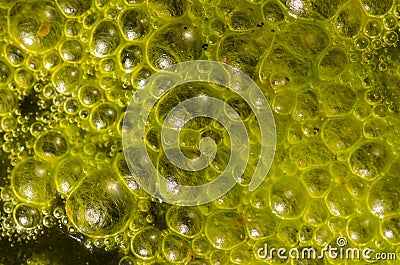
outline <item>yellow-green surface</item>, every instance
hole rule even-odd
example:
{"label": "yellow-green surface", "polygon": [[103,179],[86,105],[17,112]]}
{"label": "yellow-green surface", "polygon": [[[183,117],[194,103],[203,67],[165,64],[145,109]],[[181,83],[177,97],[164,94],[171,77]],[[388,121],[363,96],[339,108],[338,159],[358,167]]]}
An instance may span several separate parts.
{"label": "yellow-green surface", "polygon": [[[0,0],[0,144],[1,228],[0,263],[8,264],[312,264],[399,264],[399,261],[359,261],[338,259],[300,260],[259,259],[256,251],[266,243],[272,247],[314,247],[319,250],[330,244],[335,246],[338,237],[346,237],[349,247],[369,248],[384,253],[400,253],[400,112],[399,32],[400,2],[393,0],[290,0],[286,1],[214,0],[96,0],[17,1]],[[189,173],[172,167],[160,148],[160,123],[174,106],[183,100],[202,93],[222,99],[238,111],[249,131],[251,155],[243,176],[228,194],[212,203],[194,207],[172,206],[150,197],[136,183],[126,166],[122,150],[122,123],[125,109],[135,91],[142,88],[150,75],[172,64],[199,59],[227,63],[249,75],[259,86],[271,104],[277,128],[277,148],[272,168],[262,185],[252,193],[248,191],[249,178],[259,158],[259,128],[249,108],[233,91],[212,85],[195,83],[177,88],[161,99],[148,120],[146,142],[153,162],[160,171],[179,183],[194,185],[212,180],[225,168],[230,152],[230,140],[220,123],[204,118],[195,119],[184,127],[180,140],[183,153],[190,158],[199,156],[198,143],[202,137],[212,137],[218,146],[217,158],[202,172]]]}

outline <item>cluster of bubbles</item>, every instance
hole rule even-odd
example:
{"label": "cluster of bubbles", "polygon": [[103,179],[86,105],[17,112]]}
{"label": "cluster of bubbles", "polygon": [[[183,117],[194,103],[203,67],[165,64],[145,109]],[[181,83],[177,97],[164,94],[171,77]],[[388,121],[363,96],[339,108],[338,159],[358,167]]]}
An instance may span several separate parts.
{"label": "cluster of bubbles", "polygon": [[[399,74],[399,35],[400,3],[394,0],[377,1],[243,0],[239,1],[167,0],[104,0],[8,1],[0,0],[0,164],[1,208],[0,223],[1,237],[10,239],[10,244],[38,239],[49,228],[65,229],[88,249],[118,250],[121,265],[174,263],[191,264],[258,264],[257,250],[266,243],[277,248],[294,246],[322,248],[340,236],[349,238],[351,246],[365,246],[382,251],[400,252],[400,198],[398,173],[400,169]],[[200,138],[211,137],[218,145],[218,154],[207,170],[190,174],[171,167],[160,148],[160,121],[180,101],[204,92],[220,97],[239,113],[249,131],[252,158],[234,189],[214,202],[194,207],[171,206],[146,194],[138,185],[126,166],[121,141],[125,108],[137,89],[143,89],[146,79],[152,74],[178,62],[205,59],[223,62],[238,68],[256,81],[270,102],[276,120],[278,143],[274,163],[264,183],[251,194],[247,187],[259,155],[259,128],[248,106],[232,91],[216,86],[194,83],[167,94],[154,109],[146,130],[146,143],[153,162],[160,171],[180,182],[192,185],[211,181],[227,165],[231,141],[219,123],[207,118],[198,118],[185,125],[180,137],[182,152],[189,157],[197,157]],[[286,262],[273,259],[265,261],[271,264]],[[317,264],[335,263],[327,258]]]}

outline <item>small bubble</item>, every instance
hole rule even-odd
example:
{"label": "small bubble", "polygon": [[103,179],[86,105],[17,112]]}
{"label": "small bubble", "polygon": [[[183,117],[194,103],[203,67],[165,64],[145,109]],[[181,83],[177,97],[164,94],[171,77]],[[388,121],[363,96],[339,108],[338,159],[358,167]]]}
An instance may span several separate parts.
{"label": "small bubble", "polygon": [[[68,231],[71,235],[72,234],[76,233],[76,228],[75,227],[71,225],[71,226],[68,227]],[[65,224],[64,221],[63,223]],[[67,223],[68,225],[68,222]]]}
{"label": "small bubble", "polygon": [[79,107],[79,102],[74,98],[70,98],[66,100],[64,104],[64,109],[66,113],[72,115],[77,114],[78,111],[80,106]]}
{"label": "small bubble", "polygon": [[14,80],[19,87],[23,88],[27,88],[32,87],[35,81],[35,77],[33,76],[32,72],[27,69],[23,68],[19,68],[15,73],[14,76]]}
{"label": "small bubble", "polygon": [[104,240],[100,238],[99,238],[94,241],[94,245],[98,248],[100,248],[104,246]]}
{"label": "small bubble", "polygon": [[76,0],[72,1],[68,0],[57,0],[57,2],[61,10],[65,16],[70,17],[77,17],[82,15],[86,12],[91,8],[91,1],[81,0]]}
{"label": "small bubble", "polygon": [[58,219],[62,218],[64,215],[64,210],[60,207],[56,207],[53,212],[54,217]]}
{"label": "small bubble", "polygon": [[386,15],[383,20],[384,26],[386,29],[390,30],[394,30],[396,27],[398,22],[396,17],[392,15]]}
{"label": "small bubble", "polygon": [[56,67],[60,65],[61,61],[61,59],[59,53],[56,51],[52,51],[48,53],[47,52],[43,59],[43,64],[46,69],[50,71],[50,70],[54,70]]}
{"label": "small bubble", "polygon": [[14,205],[10,202],[5,202],[3,206],[3,208],[4,212],[9,213],[11,213],[13,211],[14,207]]}
{"label": "small bubble", "polygon": [[93,33],[90,43],[91,52],[98,57],[103,57],[112,54],[118,47],[121,41],[118,28],[116,24],[112,21],[104,20],[97,25]]}
{"label": "small bubble", "polygon": [[14,131],[17,127],[17,122],[15,118],[13,117],[3,117],[1,120],[1,127],[5,132],[9,132]]}
{"label": "small bubble", "polygon": [[102,103],[94,108],[91,113],[90,118],[91,125],[96,129],[99,130],[104,130],[114,125],[118,117],[118,112],[117,107],[110,103]]}
{"label": "small bubble", "polygon": [[115,71],[116,67],[116,63],[114,59],[112,58],[106,58],[101,60],[99,65],[100,69],[101,72],[106,73],[111,73]]}
{"label": "small bubble", "polygon": [[25,54],[21,49],[14,45],[10,44],[8,44],[5,48],[5,56],[9,63],[14,66],[20,66],[24,63],[25,59]]}
{"label": "small bubble", "polygon": [[34,71],[36,72],[40,70],[42,66],[42,62],[40,57],[32,55],[30,55],[27,60],[26,66],[32,71]]}
{"label": "small bubble", "polygon": [[384,42],[389,45],[394,45],[398,40],[398,36],[396,32],[392,31],[387,31],[389,32],[386,32],[383,38]]}
{"label": "small bubble", "polygon": [[79,34],[81,30],[81,27],[78,21],[74,20],[68,20],[65,24],[65,34],[70,37],[77,37]]}
{"label": "small bubble", "polygon": [[371,62],[374,57],[374,54],[372,52],[366,51],[364,53],[363,51],[362,58],[363,60],[369,62],[370,60]]}
{"label": "small bubble", "polygon": [[384,62],[380,62],[378,67],[380,71],[386,71],[388,68],[388,64]]}
{"label": "small bubble", "polygon": [[100,90],[100,89],[95,86],[91,85],[84,85],[79,89],[78,96],[79,99],[82,104],[87,106],[91,106],[98,102],[102,99],[103,96],[101,91]]}
{"label": "small bubble", "polygon": [[61,57],[66,61],[74,62],[78,62],[82,60],[83,56],[83,47],[81,43],[79,41],[75,40],[66,40],[61,44],[60,51]]}
{"label": "small bubble", "polygon": [[55,88],[59,93],[63,94],[68,95],[74,92],[77,88],[82,75],[80,68],[70,65],[65,65],[59,69],[53,74],[52,78],[52,82]]}
{"label": "small bubble", "polygon": [[364,31],[366,35],[372,38],[375,37],[379,36],[382,32],[382,26],[381,22],[377,19],[371,19],[366,22],[366,23]]}
{"label": "small bubble", "polygon": [[8,229],[10,229],[14,228],[15,225],[14,221],[12,217],[7,217],[9,218],[4,219],[3,223],[5,228]]}
{"label": "small bubble", "polygon": [[31,229],[37,226],[40,222],[40,213],[37,209],[26,204],[21,204],[16,207],[16,208],[14,212],[14,219],[17,224],[18,225],[26,229]]}
{"label": "small bubble", "polygon": [[364,50],[365,49],[369,46],[370,42],[368,38],[367,37],[362,35],[363,36],[360,36],[355,39],[355,43],[356,47],[360,50]]}

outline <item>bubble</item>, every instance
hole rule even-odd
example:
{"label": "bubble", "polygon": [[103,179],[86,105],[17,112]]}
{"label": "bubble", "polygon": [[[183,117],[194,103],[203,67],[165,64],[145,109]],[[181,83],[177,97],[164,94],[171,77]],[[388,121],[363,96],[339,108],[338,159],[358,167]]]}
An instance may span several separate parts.
{"label": "bubble", "polygon": [[383,27],[379,19],[370,19],[366,22],[364,31],[366,35],[372,38],[375,37],[379,36],[382,33]]}
{"label": "bubble", "polygon": [[303,243],[310,242],[312,239],[314,231],[314,228],[311,226],[307,224],[302,224],[299,230],[299,240]]}
{"label": "bubble", "polygon": [[57,189],[60,193],[67,196],[83,177],[84,175],[82,164],[81,162],[75,159],[71,158],[66,158],[59,162],[54,173],[54,177]]}
{"label": "bubble", "polygon": [[212,245],[216,248],[224,250],[229,250],[243,242],[245,238],[246,234],[244,227],[240,223],[243,217],[239,213],[227,211],[221,211],[214,213],[207,218],[205,229],[205,233],[208,239]]}
{"label": "bubble", "polygon": [[325,223],[327,220],[329,216],[329,212],[325,204],[323,199],[312,199],[314,200],[310,200],[308,205],[303,216],[304,221],[311,225],[315,227],[317,227]]}
{"label": "bubble", "polygon": [[92,106],[98,102],[100,102],[103,97],[101,90],[95,86],[86,84],[88,85],[86,85],[82,86],[79,90],[78,95],[78,97],[81,103],[86,106]]}
{"label": "bubble", "polygon": [[339,116],[344,115],[350,113],[353,109],[358,97],[355,91],[350,87],[342,85],[336,84],[328,84],[320,87],[320,97],[322,109],[326,116],[331,117]]}
{"label": "bubble", "polygon": [[308,167],[323,165],[330,161],[332,157],[332,154],[326,146],[326,145],[316,140],[310,140],[306,142],[301,142],[293,146],[290,150],[289,154],[290,158],[296,165],[299,169],[305,169]]}
{"label": "bubble", "polygon": [[124,257],[119,261],[118,265],[134,265],[136,262],[134,258],[130,256],[126,256]]}
{"label": "bubble", "polygon": [[384,171],[388,164],[388,161],[390,161],[390,151],[386,145],[382,142],[376,141],[369,141],[362,144],[352,151],[349,160],[349,164],[351,169],[353,173],[360,177],[368,180],[372,180],[381,175]]}
{"label": "bubble", "polygon": [[319,107],[317,95],[314,91],[310,90],[306,90],[298,93],[296,99],[295,110],[294,108],[293,115],[294,119],[300,122],[303,122],[307,120],[316,118],[319,112]]}
{"label": "bubble", "polygon": [[354,3],[352,2],[345,6],[339,13],[334,21],[334,27],[337,32],[341,35],[345,37],[351,38],[356,35],[360,30],[363,24],[364,13],[362,9],[358,3]]}
{"label": "bubble", "polygon": [[326,246],[332,239],[333,235],[329,229],[327,225],[322,225],[315,230],[315,241],[318,245],[322,246]]}
{"label": "bubble", "polygon": [[248,30],[256,27],[257,22],[256,22],[254,9],[250,8],[244,8],[239,10],[233,11],[230,15],[230,19],[228,20],[228,24],[232,29],[237,31]]}
{"label": "bubble", "polygon": [[28,88],[32,87],[35,81],[35,78],[31,71],[30,71],[25,68],[20,68],[15,72],[14,77],[15,82],[19,87],[24,88]]}
{"label": "bubble", "polygon": [[143,60],[144,55],[141,46],[135,44],[124,47],[121,51],[119,57],[119,61],[122,67],[125,72],[129,73],[133,71]]}
{"label": "bubble", "polygon": [[329,219],[327,223],[329,227],[332,232],[337,234],[343,232],[341,231],[345,230],[347,221],[346,219],[340,217],[336,217],[334,216]]}
{"label": "bubble", "polygon": [[78,101],[77,100],[73,98],[68,98],[64,103],[64,109],[67,114],[71,114],[72,115],[77,114],[80,106]]}
{"label": "bubble", "polygon": [[46,228],[50,228],[56,225],[56,223],[57,223],[55,218],[54,217],[50,215],[47,215],[43,217],[43,221],[42,222],[43,224]]}
{"label": "bubble", "polygon": [[18,2],[13,5],[9,11],[9,31],[11,36],[16,40],[22,44],[24,48],[31,52],[42,53],[47,51],[57,46],[62,36],[62,28],[64,17],[59,12],[55,4],[49,1],[36,1],[34,2]]}
{"label": "bubble", "polygon": [[337,118],[328,120],[323,124],[322,131],[322,138],[325,143],[330,150],[335,153],[345,151],[354,146],[361,137],[361,124],[349,118]]}
{"label": "bubble", "polygon": [[78,21],[74,20],[67,20],[64,27],[65,27],[65,32],[66,36],[71,37],[75,37],[79,36],[79,35],[81,31],[81,26]]}
{"label": "bubble", "polygon": [[68,95],[74,92],[77,88],[79,84],[82,74],[81,70],[78,67],[70,65],[65,65],[60,68],[53,74],[52,78],[52,82],[54,86],[57,91],[58,92],[62,94]]}
{"label": "bubble", "polygon": [[186,12],[187,6],[187,1],[183,0],[149,0],[148,3],[150,8],[154,10],[158,16],[163,17],[177,17],[181,16]]}
{"label": "bubble", "polygon": [[68,17],[76,17],[80,16],[86,12],[91,8],[91,1],[79,0],[58,0],[56,1],[64,15]]}
{"label": "bubble", "polygon": [[5,229],[13,229],[15,225],[15,223],[12,217],[8,217],[3,220],[3,224],[2,224]]}
{"label": "bubble", "polygon": [[0,84],[7,84],[10,79],[11,79],[12,71],[10,67],[9,67],[7,63],[6,63],[2,60],[0,60]]}
{"label": "bubble", "polygon": [[133,75],[132,76],[131,82],[132,86],[136,89],[145,87],[145,80],[149,78],[153,72],[153,71],[150,67],[146,66],[143,66],[138,72]]}
{"label": "bubble", "polygon": [[54,131],[47,131],[39,136],[35,141],[34,148],[36,155],[47,161],[54,161],[59,158],[63,156],[68,150],[68,143],[64,135],[58,132]]}
{"label": "bubble", "polygon": [[42,161],[31,158],[28,158],[17,163],[12,172],[11,181],[11,185],[13,190],[16,195],[21,201],[40,205],[44,204],[48,204],[55,198],[56,192],[53,181],[50,174],[50,169],[48,164]]}
{"label": "bubble", "polygon": [[274,233],[276,228],[277,222],[276,218],[271,211],[270,208],[260,209],[256,209],[248,205],[243,212],[243,220],[238,221],[239,225],[245,226],[245,227],[250,238],[257,240],[258,239],[266,237]]}
{"label": "bubble", "polygon": [[398,22],[396,17],[393,15],[387,15],[383,18],[383,22],[385,29],[390,30],[394,30],[397,26]]}
{"label": "bubble", "polygon": [[103,73],[113,73],[116,69],[116,63],[114,59],[115,58],[105,58],[101,60],[99,66],[100,69],[99,70]]}
{"label": "bubble", "polygon": [[120,28],[125,37],[130,41],[134,40],[138,40],[143,38],[149,33],[150,29],[150,19],[145,9],[133,8],[132,9],[128,9],[124,11],[121,15],[120,19],[118,20]]}
{"label": "bubble", "polygon": [[39,224],[41,220],[40,218],[41,218],[39,210],[27,204],[18,204],[14,211],[13,216],[16,224],[21,227],[25,229],[31,229],[35,227]]}
{"label": "bubble", "polygon": [[2,200],[7,202],[8,201],[12,201],[10,200],[14,199],[13,189],[9,187],[2,187],[0,194],[0,196]]}
{"label": "bubble", "polygon": [[117,49],[121,41],[118,26],[112,21],[105,21],[107,20],[99,22],[93,32],[93,34],[90,40],[90,49],[93,54],[98,57],[102,57],[110,55]]}
{"label": "bubble", "polygon": [[271,189],[269,196],[270,206],[274,214],[283,219],[291,219],[299,217],[303,212],[306,206],[306,192],[302,184],[297,179],[288,177],[283,177],[278,180],[272,184]]}
{"label": "bubble", "polygon": [[85,15],[83,19],[83,23],[84,27],[89,28],[91,28],[97,21],[99,17],[99,14],[96,12],[92,12],[94,13],[89,13]]}
{"label": "bubble", "polygon": [[128,188],[114,170],[104,167],[100,170],[93,171],[86,177],[73,189],[66,202],[66,212],[68,217],[74,226],[82,233],[89,236],[103,237],[107,236],[114,235],[126,228],[134,205],[134,200]]}
{"label": "bubble", "polygon": [[347,228],[347,232],[350,240],[354,243],[358,245],[363,245],[368,243],[375,237],[378,224],[376,218],[368,214],[360,214],[362,215],[357,215],[352,218],[348,221]]}
{"label": "bubble", "polygon": [[398,41],[398,34],[396,32],[392,31],[389,31],[385,33],[383,39],[385,43],[389,45],[393,45],[397,43]]}
{"label": "bubble", "polygon": [[11,202],[5,202],[3,205],[3,211],[6,213],[12,213],[12,212],[14,209],[14,204]]}
{"label": "bubble", "polygon": [[193,238],[201,232],[203,224],[203,219],[201,215],[198,211],[189,209],[184,207],[174,206],[167,211],[166,217],[167,223],[169,228],[177,233],[186,237]]}
{"label": "bubble", "polygon": [[[301,22],[303,23],[294,23],[280,34],[279,37],[280,41],[286,45],[294,51],[303,57],[308,56],[316,57],[328,46],[329,42],[329,36],[325,29],[321,27],[315,23]],[[299,32],[302,32],[302,34],[295,34]]]}
{"label": "bubble", "polygon": [[133,253],[138,257],[146,260],[155,257],[158,253],[161,243],[161,235],[160,231],[156,228],[152,227],[147,227],[134,236],[131,241],[131,249]]}
{"label": "bubble", "polygon": [[397,214],[393,216],[383,220],[380,225],[380,227],[381,233],[384,238],[389,244],[396,245],[400,244],[400,218]]}
{"label": "bubble", "polygon": [[118,118],[118,110],[116,106],[110,103],[102,103],[93,108],[90,115],[90,120],[91,124],[95,129],[99,130],[103,130],[109,128],[114,125]]}
{"label": "bubble", "polygon": [[302,181],[305,187],[311,196],[314,197],[320,198],[324,196],[330,187],[331,185],[331,177],[330,172],[323,168],[314,168],[303,172],[301,176]]}
{"label": "bubble", "polygon": [[335,216],[346,217],[354,213],[355,209],[355,204],[354,200],[345,187],[341,186],[336,186],[330,190],[328,194],[325,198],[326,204],[331,213]]}
{"label": "bubble", "polygon": [[21,66],[25,61],[26,57],[25,52],[18,47],[12,44],[7,44],[9,45],[6,45],[4,50],[6,59],[7,59],[9,63],[13,66]]}
{"label": "bubble", "polygon": [[53,70],[58,66],[60,65],[61,61],[62,61],[58,52],[57,51],[53,51],[45,54],[43,58],[43,63],[44,67],[48,70]]}
{"label": "bubble", "polygon": [[333,47],[325,51],[320,60],[318,64],[318,73],[321,79],[325,80],[335,78],[345,70],[348,63],[347,55],[344,49]]}
{"label": "bubble", "polygon": [[264,19],[270,22],[280,22],[284,20],[285,18],[284,12],[279,4],[272,2],[267,2],[263,5],[262,10],[264,18]]}
{"label": "bubble", "polygon": [[194,254],[194,255],[201,256],[207,255],[211,252],[212,248],[206,236],[204,235],[199,235],[194,238],[192,242],[192,246]]}
{"label": "bubble", "polygon": [[74,62],[78,62],[82,60],[83,56],[83,49],[82,45],[79,41],[75,40],[66,40],[61,44],[60,51],[61,56],[65,61]]}
{"label": "bubble", "polygon": [[397,159],[393,162],[392,166],[388,172],[380,178],[374,181],[371,187],[367,197],[367,201],[368,207],[371,213],[379,218],[383,218],[397,213],[400,206],[400,193],[397,187],[400,183],[397,173],[399,169],[399,160]]}
{"label": "bubble", "polygon": [[41,57],[33,55],[30,55],[27,60],[26,66],[27,64],[28,69],[34,72],[37,72],[42,69],[42,62]]}
{"label": "bubble", "polygon": [[170,235],[165,236],[163,240],[162,249],[163,253],[168,261],[176,263],[182,262],[183,261],[187,258],[189,251],[190,242],[186,239],[173,234],[168,234]]}
{"label": "bubble", "polygon": [[[13,92],[9,90],[4,88],[0,88],[0,116],[3,116],[8,114],[12,112],[16,108],[18,103],[16,97]],[[2,121],[2,127],[4,126],[3,124],[5,124],[7,129],[7,124],[11,124],[6,122],[8,121],[12,122],[11,120],[3,118]]]}
{"label": "bubble", "polygon": [[366,120],[363,125],[363,128],[364,136],[368,138],[379,138],[383,136],[385,134],[386,130],[387,127],[386,122],[384,119],[376,118],[373,118]]}
{"label": "bubble", "polygon": [[197,28],[183,23],[173,23],[166,26],[161,30],[152,35],[151,39],[149,41],[147,52],[148,59],[154,68],[159,69],[167,69],[169,66],[178,62],[184,62],[184,61],[200,59],[202,52],[201,46],[204,42]]}
{"label": "bubble", "polygon": [[235,264],[255,264],[255,257],[252,255],[247,254],[252,252],[252,247],[250,246],[238,246],[231,250],[230,253],[230,260]]}
{"label": "bubble", "polygon": [[367,12],[368,13],[371,15],[378,16],[386,14],[389,11],[393,4],[393,0],[384,0],[377,2],[373,0],[362,0],[362,5]]}

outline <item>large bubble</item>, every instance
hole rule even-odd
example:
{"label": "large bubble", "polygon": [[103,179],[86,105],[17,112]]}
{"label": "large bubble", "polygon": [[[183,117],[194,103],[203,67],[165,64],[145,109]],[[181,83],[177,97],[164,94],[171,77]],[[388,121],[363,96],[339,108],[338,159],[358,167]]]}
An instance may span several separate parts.
{"label": "large bubble", "polygon": [[131,216],[134,203],[134,199],[129,189],[115,171],[110,169],[103,169],[91,172],[72,192],[68,198],[66,204],[66,213],[76,228],[85,235],[92,236],[102,237],[115,234],[121,231],[126,227]]}
{"label": "large bubble", "polygon": [[44,1],[22,2],[22,1],[14,4],[9,11],[9,31],[11,36],[20,43],[21,43],[24,48],[31,52],[37,52],[41,53],[49,50],[57,46],[57,45],[61,39],[62,33],[62,28],[64,17],[60,14],[59,10],[55,4],[49,1]]}
{"label": "large bubble", "polygon": [[49,204],[55,197],[56,193],[55,185],[51,176],[51,173],[49,165],[43,161],[34,159],[32,158],[28,158],[18,163],[13,170],[11,178],[11,186],[13,189],[16,196],[21,200],[25,202],[41,205]]}

